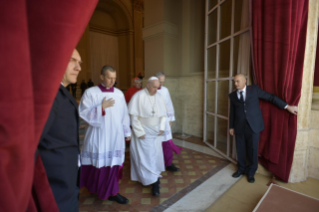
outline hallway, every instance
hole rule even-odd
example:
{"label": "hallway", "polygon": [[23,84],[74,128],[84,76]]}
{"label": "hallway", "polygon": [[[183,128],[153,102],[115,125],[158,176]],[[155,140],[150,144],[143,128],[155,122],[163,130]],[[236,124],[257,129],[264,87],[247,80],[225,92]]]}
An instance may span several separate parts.
{"label": "hallway", "polygon": [[125,160],[123,171],[123,178],[120,182],[120,194],[121,194],[129,199],[129,205],[121,205],[117,203],[106,200],[100,200],[96,194],[90,194],[85,187],[80,190],[80,211],[83,212],[114,211],[164,211],[203,183],[229,164],[227,160],[214,156],[189,149],[183,148],[182,152],[178,155],[174,155],[173,163],[181,169],[179,172],[171,173],[173,172],[163,172],[160,185],[161,189],[161,194],[157,197],[153,197],[151,193],[151,186],[142,186],[142,184],[130,180],[130,159],[129,150],[126,151]]}

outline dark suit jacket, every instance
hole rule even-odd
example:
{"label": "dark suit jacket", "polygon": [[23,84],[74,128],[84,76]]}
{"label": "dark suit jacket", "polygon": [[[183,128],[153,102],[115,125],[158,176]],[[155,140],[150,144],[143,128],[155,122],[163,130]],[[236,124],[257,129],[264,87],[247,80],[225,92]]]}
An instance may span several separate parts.
{"label": "dark suit jacket", "polygon": [[55,99],[48,119],[44,128],[38,148],[42,160],[48,177],[49,182],[59,208],[61,212],[65,211],[68,212],[78,211],[78,192],[79,190],[77,184],[78,164],[79,142],[78,134],[79,124],[78,104],[66,88],[61,85]]}
{"label": "dark suit jacket", "polygon": [[229,128],[235,130],[235,134],[244,134],[245,121],[247,120],[253,132],[257,133],[261,132],[264,128],[264,124],[259,104],[259,98],[270,102],[274,104],[279,108],[284,109],[287,103],[282,100],[276,96],[272,94],[266,92],[259,88],[258,85],[254,85],[250,86],[246,86],[246,98],[244,103],[239,100],[237,94],[237,90],[229,94],[230,102],[230,115]]}

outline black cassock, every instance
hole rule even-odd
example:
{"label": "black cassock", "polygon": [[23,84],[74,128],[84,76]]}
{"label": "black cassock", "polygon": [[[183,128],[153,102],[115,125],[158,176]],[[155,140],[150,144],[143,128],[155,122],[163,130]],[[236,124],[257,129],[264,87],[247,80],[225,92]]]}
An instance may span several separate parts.
{"label": "black cassock", "polygon": [[78,104],[66,88],[61,85],[55,99],[48,119],[44,128],[38,148],[42,160],[56,201],[59,208],[60,212],[78,212],[78,199],[79,191],[77,179],[78,175],[78,165],[79,143],[78,133],[79,123]]}

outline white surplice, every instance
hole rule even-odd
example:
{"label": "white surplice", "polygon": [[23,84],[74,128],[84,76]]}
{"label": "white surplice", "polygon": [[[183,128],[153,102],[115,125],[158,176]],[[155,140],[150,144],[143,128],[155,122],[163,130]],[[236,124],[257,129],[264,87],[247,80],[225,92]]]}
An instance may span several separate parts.
{"label": "white surplice", "polygon": [[[129,104],[129,113],[131,117],[131,124],[133,131],[130,148],[131,160],[131,180],[140,182],[144,185],[149,185],[157,181],[162,171],[165,171],[165,167],[164,162],[162,146],[163,136],[159,136],[160,130],[164,131],[166,123],[166,115],[167,111],[164,99],[160,94],[156,93],[155,95],[151,96],[146,88],[137,92],[132,98]],[[144,135],[145,135],[145,139],[140,139],[140,137]]]}
{"label": "white surplice", "polygon": [[167,141],[171,139],[172,139],[172,135],[171,128],[169,122],[171,122],[175,121],[175,114],[173,104],[170,95],[169,91],[165,86],[161,86],[161,88],[157,91],[164,99],[167,109],[167,119],[165,129],[165,131],[163,135],[163,141]]}
{"label": "white surplice", "polygon": [[[98,168],[110,166],[121,165],[124,163],[125,151],[125,137],[131,136],[130,121],[126,103],[123,92],[116,88],[114,88],[114,92],[103,92],[97,85],[86,90],[80,102],[79,109],[80,117],[86,121],[89,125],[84,139],[84,144],[81,151],[81,161],[82,165],[92,165]],[[115,101],[114,106],[104,109],[106,115],[102,116],[102,102],[105,96],[107,100],[111,98]]]}

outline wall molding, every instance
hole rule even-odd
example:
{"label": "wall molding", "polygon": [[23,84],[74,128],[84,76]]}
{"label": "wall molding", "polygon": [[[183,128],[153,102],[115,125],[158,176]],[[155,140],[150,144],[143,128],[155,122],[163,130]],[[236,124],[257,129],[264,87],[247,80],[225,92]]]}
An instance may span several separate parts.
{"label": "wall molding", "polygon": [[178,29],[177,25],[164,21],[153,25],[143,28],[143,40],[146,40],[161,36],[166,36],[174,38],[177,38],[178,34]]}
{"label": "wall molding", "polygon": [[125,35],[134,34],[134,30],[113,30],[107,29],[102,26],[90,24],[89,26],[89,30],[95,32],[97,32],[110,35],[116,36]]}

